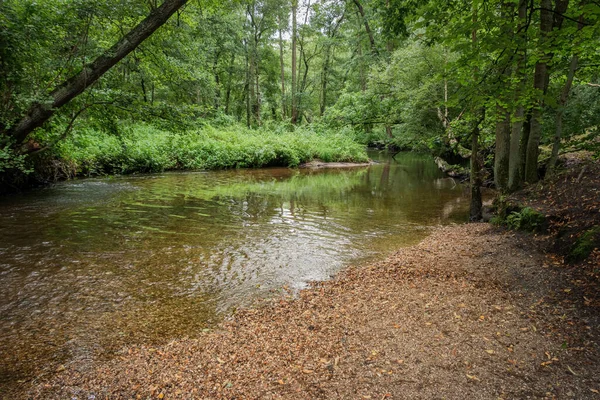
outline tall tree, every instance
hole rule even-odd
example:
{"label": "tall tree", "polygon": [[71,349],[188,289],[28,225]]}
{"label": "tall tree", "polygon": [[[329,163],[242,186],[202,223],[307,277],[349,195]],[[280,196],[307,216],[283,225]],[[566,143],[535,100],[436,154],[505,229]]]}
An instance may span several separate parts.
{"label": "tall tree", "polygon": [[296,125],[298,117],[297,102],[297,56],[296,52],[297,48],[297,12],[298,0],[292,0],[292,39],[291,74],[291,98],[292,102],[291,117],[291,122]]}
{"label": "tall tree", "polygon": [[569,0],[557,0],[554,9],[551,0],[541,0],[540,15],[540,33],[539,42],[541,46],[539,60],[535,65],[534,80],[534,89],[537,100],[531,111],[531,126],[527,145],[527,149],[525,165],[525,180],[530,183],[535,183],[538,179],[538,168],[539,148],[542,131],[542,109],[545,103],[544,99],[549,83],[549,64],[553,56],[550,46],[551,42],[550,35],[553,29],[560,29],[563,21],[563,16],[567,9]]}

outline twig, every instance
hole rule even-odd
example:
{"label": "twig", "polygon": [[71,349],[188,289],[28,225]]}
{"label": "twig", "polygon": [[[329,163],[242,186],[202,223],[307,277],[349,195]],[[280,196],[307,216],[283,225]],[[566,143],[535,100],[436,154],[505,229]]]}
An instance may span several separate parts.
{"label": "twig", "polygon": [[575,181],[578,183],[580,182],[582,178],[584,173],[585,173],[587,166],[583,166],[582,170],[581,171],[578,176],[577,180]]}

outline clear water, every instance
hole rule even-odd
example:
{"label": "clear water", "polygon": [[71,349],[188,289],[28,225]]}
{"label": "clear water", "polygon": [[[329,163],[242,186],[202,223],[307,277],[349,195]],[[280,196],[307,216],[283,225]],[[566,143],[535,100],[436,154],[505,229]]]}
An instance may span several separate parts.
{"label": "clear water", "polygon": [[382,163],[366,167],[321,170],[273,169],[170,173],[72,181],[0,200],[0,393],[70,361],[108,357],[116,350],[131,343],[161,343],[177,337],[192,336],[217,322],[226,311],[284,286],[297,290],[311,281],[327,279],[345,265],[365,262],[422,239],[434,225],[467,220],[468,202],[463,188],[451,179],[443,178],[430,157],[411,154],[399,154],[394,161],[384,155],[373,154]]}

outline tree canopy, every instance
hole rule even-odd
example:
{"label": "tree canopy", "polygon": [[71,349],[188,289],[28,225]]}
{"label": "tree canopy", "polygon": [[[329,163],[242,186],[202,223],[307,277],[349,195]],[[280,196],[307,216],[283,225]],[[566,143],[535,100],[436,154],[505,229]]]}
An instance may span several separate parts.
{"label": "tree canopy", "polygon": [[600,113],[599,54],[600,5],[591,1],[545,0],[440,1],[382,0],[247,0],[215,3],[179,0],[110,0],[98,3],[75,0],[6,0],[0,3],[0,172],[33,171],[42,149],[53,158],[68,158],[59,148],[84,132],[119,136],[141,122],[171,132],[186,132],[202,126],[245,125],[251,129],[289,131],[303,124],[322,130],[342,131],[360,143],[431,152],[457,163],[471,156],[481,158],[480,183],[493,179],[499,190],[512,191],[553,171],[560,152],[585,149],[597,152]]}

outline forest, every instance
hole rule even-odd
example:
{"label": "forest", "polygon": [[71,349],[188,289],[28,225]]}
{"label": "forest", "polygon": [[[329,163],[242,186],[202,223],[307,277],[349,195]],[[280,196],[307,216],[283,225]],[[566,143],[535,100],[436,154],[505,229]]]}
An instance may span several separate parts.
{"label": "forest", "polygon": [[0,397],[32,399],[194,399],[441,398],[462,399],[598,399],[600,385],[600,2],[591,0],[0,0]]}
{"label": "forest", "polygon": [[[584,149],[598,154],[598,127],[600,116],[599,61],[600,5],[593,1],[437,1],[417,2],[408,0],[296,1],[192,1],[120,0],[100,2],[50,0],[4,1],[0,5],[0,101],[0,171],[3,191],[78,176],[186,169],[206,169],[284,165],[295,166],[316,157],[328,161],[365,161],[364,145],[430,153],[454,165],[472,164],[471,182],[476,199],[479,186],[494,184],[500,190],[508,193],[554,172],[560,154]],[[475,206],[473,219],[480,213]]]}

